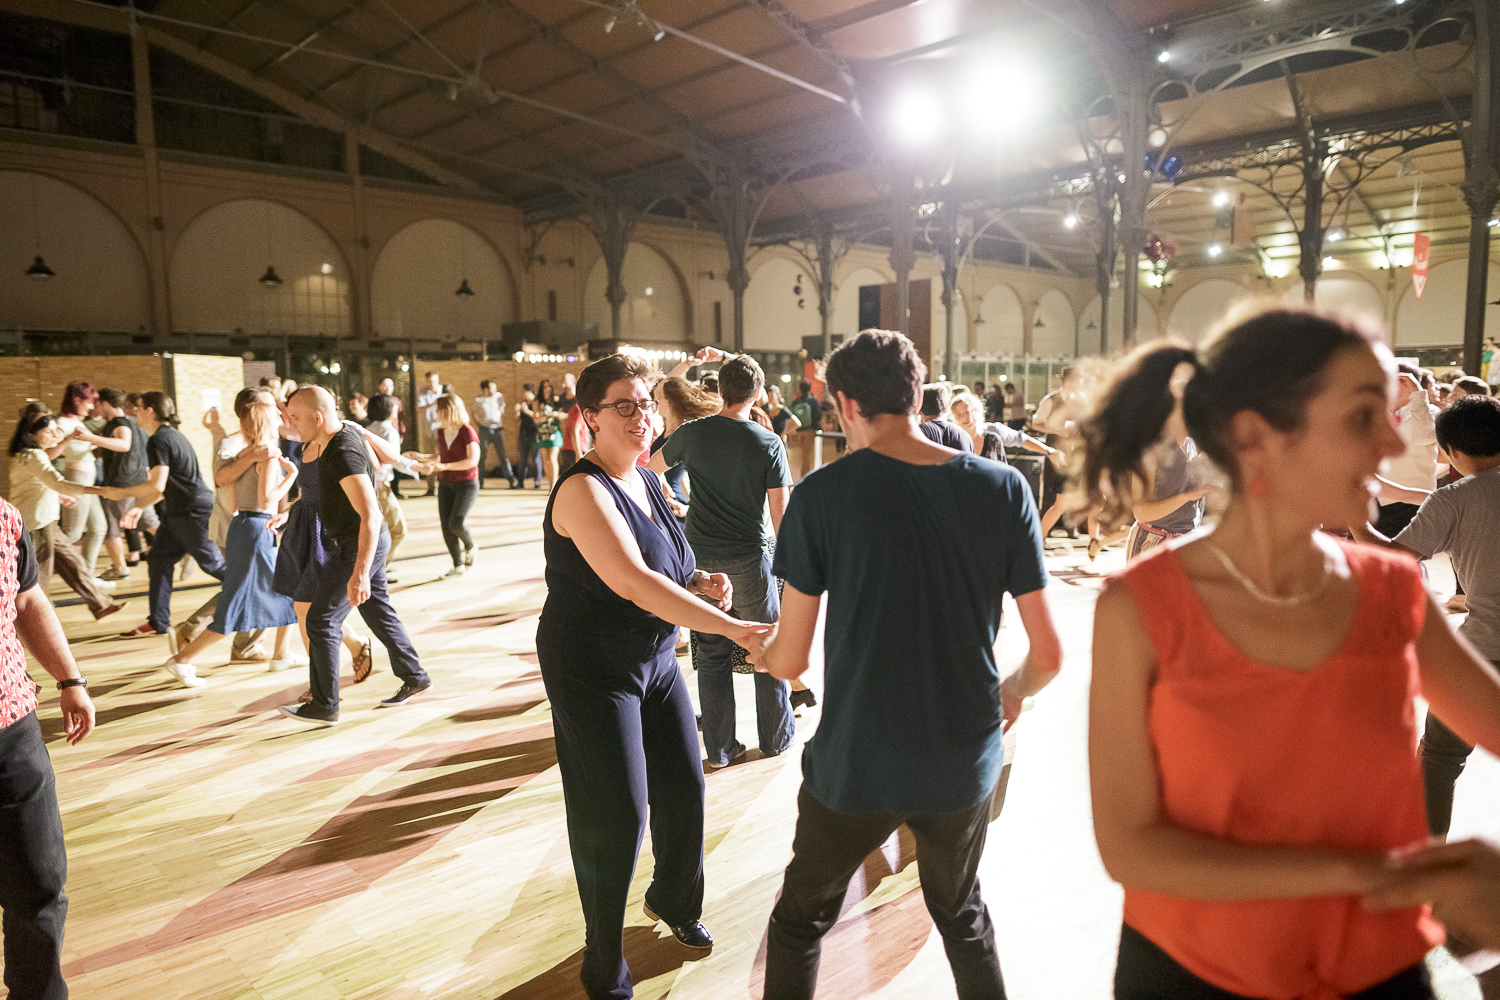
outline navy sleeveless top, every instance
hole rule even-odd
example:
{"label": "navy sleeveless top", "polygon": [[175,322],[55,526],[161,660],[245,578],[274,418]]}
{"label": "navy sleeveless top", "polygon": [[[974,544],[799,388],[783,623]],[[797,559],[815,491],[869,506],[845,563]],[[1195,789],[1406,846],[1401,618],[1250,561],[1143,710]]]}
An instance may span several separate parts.
{"label": "navy sleeveless top", "polygon": [[[558,490],[554,490],[547,506],[543,524],[544,534],[545,576],[548,592],[540,620],[543,628],[594,633],[627,631],[660,640],[675,634],[677,627],[615,593],[584,559],[573,540],[557,533],[552,524],[552,509]],[[657,478],[649,469],[635,467],[644,481],[655,521],[601,468],[587,458],[581,458],[560,477],[558,486],[574,475],[587,474],[606,487],[630,528],[646,565],[684,587],[696,571],[696,561],[681,526],[668,508]]]}

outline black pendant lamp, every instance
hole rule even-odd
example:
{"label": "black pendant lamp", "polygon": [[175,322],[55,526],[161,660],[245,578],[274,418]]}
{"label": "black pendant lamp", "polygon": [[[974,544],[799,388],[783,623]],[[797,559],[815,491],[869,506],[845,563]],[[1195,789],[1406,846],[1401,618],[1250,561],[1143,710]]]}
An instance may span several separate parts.
{"label": "black pendant lamp", "polygon": [[454,294],[461,297],[473,297],[475,293],[468,282],[467,278],[463,278],[460,285]]}
{"label": "black pendant lamp", "polygon": [[275,288],[280,286],[284,283],[281,278],[276,272],[273,265],[268,265],[264,274],[258,279],[261,284],[268,288]]}
{"label": "black pendant lamp", "polygon": [[55,276],[55,272],[48,266],[41,255],[37,253],[32,264],[25,272],[27,276],[37,281],[45,281]]}

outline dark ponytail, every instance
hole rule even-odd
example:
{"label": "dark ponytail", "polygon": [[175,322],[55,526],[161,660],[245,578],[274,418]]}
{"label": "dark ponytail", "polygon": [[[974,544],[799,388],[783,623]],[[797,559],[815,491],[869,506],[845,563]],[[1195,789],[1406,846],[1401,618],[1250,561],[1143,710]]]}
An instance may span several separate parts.
{"label": "dark ponytail", "polygon": [[176,428],[181,422],[173,400],[163,392],[157,391],[143,393],[140,399],[140,407],[153,411],[158,422]]}
{"label": "dark ponytail", "polygon": [[1183,420],[1199,451],[1206,453],[1239,487],[1239,471],[1229,427],[1237,412],[1253,410],[1281,433],[1301,428],[1309,401],[1322,389],[1326,367],[1341,349],[1368,348],[1383,341],[1378,329],[1355,317],[1306,308],[1254,305],[1232,311],[1196,352],[1182,345],[1162,342],[1145,346],[1125,360],[1082,429],[1086,448],[1083,465],[1083,486],[1090,504],[1103,504],[1102,522],[1112,527],[1130,523],[1134,506],[1149,480],[1142,467],[1142,456],[1157,443],[1174,404],[1170,391],[1171,374],[1185,361],[1196,368],[1183,393]]}

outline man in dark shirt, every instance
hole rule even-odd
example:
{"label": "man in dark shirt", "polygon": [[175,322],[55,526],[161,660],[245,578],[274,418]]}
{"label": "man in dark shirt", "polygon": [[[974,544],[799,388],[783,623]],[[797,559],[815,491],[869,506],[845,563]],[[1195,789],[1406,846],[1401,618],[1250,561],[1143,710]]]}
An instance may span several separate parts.
{"label": "man in dark shirt", "polygon": [[922,421],[918,426],[919,431],[933,442],[958,451],[973,452],[972,440],[962,429],[947,419],[951,400],[951,389],[946,383],[936,383],[923,388],[921,410]]}
{"label": "man in dark shirt", "polygon": [[[74,431],[74,436],[92,444],[101,452],[104,486],[131,487],[140,484],[147,477],[146,439],[134,419],[124,413],[126,394],[118,388],[100,388],[95,413],[106,421],[96,434],[81,426]],[[128,564],[123,533],[134,529],[121,523],[136,505],[134,498],[118,501],[100,498],[106,521],[106,536],[104,545],[113,565],[100,579],[121,580],[128,578]],[[152,531],[159,527],[154,508],[141,507],[141,513],[130,518],[131,522]],[[140,547],[137,541],[133,549],[138,552]]]}
{"label": "man in dark shirt", "polygon": [[[148,557],[150,612],[146,623],[121,636],[135,638],[165,633],[170,625],[170,605],[174,567],[184,555],[190,555],[209,577],[222,581],[225,569],[222,552],[210,538],[208,526],[215,498],[201,477],[197,457],[188,439],[176,428],[180,423],[173,400],[161,392],[143,393],[137,412],[138,426],[148,436],[146,448],[148,472],[145,481],[133,487],[95,487],[90,490],[110,500],[121,501],[131,497],[141,506],[155,504],[160,526]],[[175,669],[167,667],[185,687],[198,687],[204,684],[188,664]]]}
{"label": "man in dark shirt", "polygon": [[[1046,581],[1036,509],[1020,473],[1008,466],[932,443],[917,428],[923,366],[910,340],[897,333],[867,330],[832,353],[826,376],[852,450],[841,460],[810,474],[793,494],[778,537],[774,571],[787,582],[779,625],[750,655],[757,668],[788,680],[807,671],[823,593],[827,593],[822,719],[803,753],[803,779],[791,861],[768,930],[764,995],[784,1000],[814,996],[821,938],[836,922],[851,874],[902,823],[913,831],[925,902],[945,943],[960,997],[1004,997],[992,926],[976,877],[1004,755],[1002,732],[1017,718],[1023,698],[1038,692],[1057,671],[1062,654],[1042,590]],[[993,651],[1005,592],[1013,594],[1031,646],[1022,668],[1001,681]]]}
{"label": "man in dark shirt", "polygon": [[282,714],[312,725],[331,726],[339,720],[338,665],[343,623],[354,606],[388,653],[393,671],[403,684],[396,694],[379,702],[382,707],[399,707],[433,686],[402,624],[389,602],[384,566],[391,540],[376,496],[373,459],[361,429],[341,422],[332,396],[321,387],[311,386],[298,390],[287,403],[287,420],[304,443],[303,460],[316,463],[321,499],[319,514],[334,549],[313,596],[307,618],[311,702],[279,707]]}
{"label": "man in dark shirt", "polygon": [[38,568],[18,509],[0,500],[0,844],[0,907],[4,914],[4,979],[12,997],[33,1000],[64,1000],[69,994],[59,966],[67,906],[65,841],[55,787],[55,776],[37,717],[38,689],[27,671],[27,651],[56,680],[66,740],[75,746],[93,730],[95,711],[54,610],[38,580]]}
{"label": "man in dark shirt", "polygon": [[798,448],[796,479],[800,480],[801,476],[811,469],[813,456],[813,445],[817,431],[821,430],[822,420],[822,406],[818,398],[812,393],[812,383],[804,379],[799,384],[799,392],[788,405],[792,413],[797,419],[800,425],[796,437]]}
{"label": "man in dark shirt", "polygon": [[[731,614],[745,621],[776,622],[779,608],[778,586],[771,572],[772,536],[764,530],[768,510],[773,532],[778,527],[790,493],[791,477],[782,440],[751,419],[751,411],[763,388],[764,375],[755,360],[741,354],[725,361],[719,371],[722,412],[681,424],[652,459],[651,469],[660,473],[682,462],[692,482],[692,502],[688,509],[686,535],[701,570],[728,574],[733,589]],[[709,768],[724,767],[746,752],[737,738],[733,670],[734,642],[722,636],[695,632],[693,638],[702,712],[702,729]],[[759,748],[768,757],[784,752],[796,733],[788,684],[763,673],[754,674]]]}

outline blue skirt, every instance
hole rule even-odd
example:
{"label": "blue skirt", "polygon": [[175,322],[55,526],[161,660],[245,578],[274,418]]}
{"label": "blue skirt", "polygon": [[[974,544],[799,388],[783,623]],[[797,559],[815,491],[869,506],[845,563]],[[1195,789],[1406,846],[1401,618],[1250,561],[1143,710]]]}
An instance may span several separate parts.
{"label": "blue skirt", "polygon": [[268,523],[271,516],[263,513],[242,511],[235,514],[228,530],[225,556],[226,566],[215,614],[210,630],[223,634],[295,624],[297,620],[291,599],[274,591],[272,585],[277,563],[277,550]]}
{"label": "blue skirt", "polygon": [[316,505],[304,498],[293,504],[283,531],[273,582],[273,590],[297,602],[310,603],[316,591],[319,580],[332,558],[332,546],[324,533]]}

